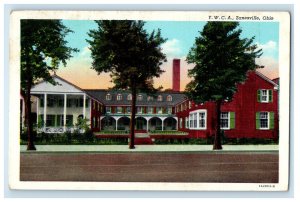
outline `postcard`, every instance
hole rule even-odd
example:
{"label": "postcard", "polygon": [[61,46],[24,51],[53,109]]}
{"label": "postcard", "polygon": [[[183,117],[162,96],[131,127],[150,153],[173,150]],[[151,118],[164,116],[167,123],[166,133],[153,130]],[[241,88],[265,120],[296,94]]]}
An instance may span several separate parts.
{"label": "postcard", "polygon": [[12,11],[10,19],[9,116],[9,185],[11,189],[40,190],[157,190],[200,191],[287,191],[289,186],[289,152],[290,14],[286,12],[170,11],[27,11]]}

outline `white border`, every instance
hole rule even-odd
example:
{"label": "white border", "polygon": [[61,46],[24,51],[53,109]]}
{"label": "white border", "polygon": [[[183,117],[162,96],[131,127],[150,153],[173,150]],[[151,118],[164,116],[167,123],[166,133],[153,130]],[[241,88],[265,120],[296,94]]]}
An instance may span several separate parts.
{"label": "white border", "polygon": [[10,136],[9,149],[9,186],[13,189],[24,189],[71,190],[184,190],[188,191],[197,190],[210,191],[214,190],[227,191],[239,190],[256,191],[282,191],[287,190],[288,186],[289,145],[289,107],[289,95],[290,51],[290,15],[286,12],[219,12],[215,11],[205,12],[184,11],[186,12],[172,11],[103,11],[99,12],[93,11],[20,11],[11,13],[10,30],[10,57],[9,80],[9,98],[10,106],[19,106],[19,85],[12,85],[20,82],[20,78],[15,75],[20,75],[19,63],[20,53],[20,19],[83,19],[87,20],[104,19],[117,19],[150,20],[204,21],[208,20],[208,15],[250,15],[263,16],[273,16],[275,21],[280,23],[279,43],[280,51],[279,61],[280,89],[280,117],[279,172],[279,184],[276,183],[274,188],[264,187],[259,187],[259,184],[253,183],[122,183],[117,182],[111,183],[89,182],[24,182],[19,180],[20,162],[15,159],[20,159],[19,131],[19,127],[15,127],[15,120],[19,120],[19,116],[20,112],[18,107],[9,107],[9,132]]}

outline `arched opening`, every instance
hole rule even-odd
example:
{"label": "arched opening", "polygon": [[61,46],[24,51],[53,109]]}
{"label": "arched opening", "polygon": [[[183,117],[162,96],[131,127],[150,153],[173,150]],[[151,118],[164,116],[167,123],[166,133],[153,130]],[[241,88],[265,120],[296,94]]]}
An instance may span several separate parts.
{"label": "arched opening", "polygon": [[162,121],[161,119],[157,117],[154,117],[150,119],[149,122],[149,130],[151,131],[158,130],[162,130]]}
{"label": "arched opening", "polygon": [[138,130],[146,130],[147,128],[147,120],[145,118],[141,117],[137,117],[135,121],[135,129]]}
{"label": "arched opening", "polygon": [[122,117],[118,119],[118,130],[123,130],[128,131],[130,128],[130,118],[128,117]]}
{"label": "arched opening", "polygon": [[116,121],[113,117],[109,116],[104,117],[101,121],[101,130],[107,130],[111,131],[115,130],[116,126]]}
{"label": "arched opening", "polygon": [[165,119],[164,122],[164,130],[176,130],[177,121],[176,119],[172,117],[169,117]]}

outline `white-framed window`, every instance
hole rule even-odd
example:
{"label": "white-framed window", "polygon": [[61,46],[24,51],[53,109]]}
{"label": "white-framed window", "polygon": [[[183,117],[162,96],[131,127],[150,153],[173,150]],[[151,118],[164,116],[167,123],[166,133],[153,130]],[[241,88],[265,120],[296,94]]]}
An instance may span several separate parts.
{"label": "white-framed window", "polygon": [[132,94],[128,94],[127,96],[127,100],[132,100]]}
{"label": "white-framed window", "polygon": [[261,102],[268,102],[268,91],[266,90],[261,90]]}
{"label": "white-framed window", "polygon": [[256,129],[263,130],[267,130],[274,129],[274,112],[269,112],[263,111],[265,112],[256,112]]}
{"label": "white-framed window", "polygon": [[172,96],[170,95],[167,96],[167,101],[170,102],[172,101]]}
{"label": "white-framed window", "polygon": [[123,113],[123,111],[122,107],[117,107],[117,113]]}
{"label": "white-framed window", "polygon": [[208,110],[201,109],[199,110],[198,110],[190,112],[189,117],[189,123],[190,123],[189,127],[190,129],[194,129],[205,130],[206,128],[207,111]]}
{"label": "white-framed window", "polygon": [[156,108],[157,114],[162,114],[162,107],[158,107]]}
{"label": "white-framed window", "polygon": [[158,95],[157,100],[158,101],[162,101],[163,99],[162,100],[162,95]]}
{"label": "white-framed window", "polygon": [[192,105],[191,101],[188,101],[189,108],[190,110]]}
{"label": "white-framed window", "polygon": [[122,100],[122,94],[117,94],[117,99],[118,101]]}
{"label": "white-framed window", "polygon": [[106,100],[111,100],[112,97],[111,94],[106,94]]}
{"label": "white-framed window", "polygon": [[172,107],[167,107],[167,112],[168,114],[172,114]]}
{"label": "white-framed window", "polygon": [[148,107],[147,110],[148,115],[149,114],[153,114],[153,107]]}
{"label": "white-framed window", "polygon": [[142,95],[138,95],[137,99],[138,101],[142,101],[143,100],[143,96]]}
{"label": "white-framed window", "polygon": [[258,102],[264,103],[268,103],[273,101],[273,91],[270,89],[259,89],[257,92],[257,98]]}
{"label": "white-framed window", "polygon": [[223,129],[229,129],[230,116],[229,112],[221,112],[220,119],[220,128]]}
{"label": "white-framed window", "polygon": [[107,106],[106,109],[106,113],[111,113],[111,107]]}
{"label": "white-framed window", "polygon": [[138,114],[142,114],[143,112],[143,107],[137,107],[137,112]]}
{"label": "white-framed window", "polygon": [[187,117],[185,117],[185,128],[189,128],[189,118]]}

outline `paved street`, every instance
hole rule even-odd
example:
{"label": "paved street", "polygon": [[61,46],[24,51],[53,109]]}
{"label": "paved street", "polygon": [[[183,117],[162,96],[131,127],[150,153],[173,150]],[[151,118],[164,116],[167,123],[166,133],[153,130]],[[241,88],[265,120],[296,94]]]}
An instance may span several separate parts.
{"label": "paved street", "polygon": [[129,152],[103,153],[83,153],[63,152],[49,153],[21,152],[21,160],[20,177],[21,181],[87,181],[110,182],[213,182],[256,183],[278,183],[278,152],[274,151],[270,152],[264,152],[168,152],[137,152],[133,153]]}

